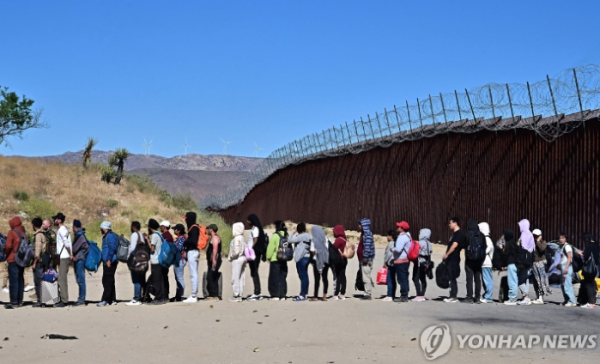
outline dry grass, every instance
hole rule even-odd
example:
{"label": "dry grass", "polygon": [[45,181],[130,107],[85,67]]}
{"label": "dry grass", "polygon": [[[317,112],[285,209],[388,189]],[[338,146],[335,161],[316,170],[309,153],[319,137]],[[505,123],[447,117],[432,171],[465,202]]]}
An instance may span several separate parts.
{"label": "dry grass", "polygon": [[[111,221],[117,234],[128,234],[131,221],[140,221],[144,227],[149,219],[168,220],[173,224],[182,222],[183,213],[189,209],[199,213],[199,222],[205,224],[214,223],[218,225],[224,241],[229,236],[231,230],[218,215],[201,212],[183,196],[170,196],[147,180],[131,179],[125,178],[120,185],[108,184],[100,181],[100,173],[96,167],[84,170],[81,166],[47,162],[24,158],[0,157],[0,232],[7,233],[9,219],[16,215],[21,215],[27,230],[31,231],[30,220],[36,217],[47,218],[60,211],[67,216],[67,227],[71,227],[73,219],[79,219],[87,229],[88,238],[96,241],[100,240],[99,223],[104,220]],[[22,198],[23,194],[27,194],[27,199]]]}

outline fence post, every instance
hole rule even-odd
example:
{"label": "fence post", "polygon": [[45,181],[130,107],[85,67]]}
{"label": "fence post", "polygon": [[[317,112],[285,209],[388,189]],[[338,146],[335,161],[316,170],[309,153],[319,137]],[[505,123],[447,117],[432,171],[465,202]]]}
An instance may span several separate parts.
{"label": "fence post", "polygon": [[435,124],[436,124],[434,112],[432,101],[431,95],[429,93],[429,97],[431,112],[432,120],[435,126]]}
{"label": "fence post", "polygon": [[409,124],[411,132],[411,136],[412,134],[412,122],[410,112],[410,108],[407,100],[406,99],[407,112],[409,120]]}
{"label": "fence post", "polygon": [[455,89],[455,94],[457,105],[459,116],[459,120],[462,120],[462,117],[460,105],[458,95],[456,90]]}
{"label": "fence post", "polygon": [[[338,150],[340,149],[340,145],[338,140],[336,130],[334,126],[333,128],[333,132],[335,139],[336,145]],[[331,129],[329,129],[330,135],[330,139],[331,137]]]}
{"label": "fence post", "polygon": [[354,125],[357,138],[358,142],[357,140],[357,143],[360,142],[360,139],[356,123],[356,120],[354,120]]}
{"label": "fence post", "polygon": [[328,149],[327,144],[328,146],[328,142],[327,139],[325,135],[325,131],[322,131],[324,142],[325,143],[324,146],[323,151],[327,151]]}
{"label": "fence post", "polygon": [[577,92],[580,109],[581,116],[583,123],[585,129],[585,122],[583,114],[583,110],[581,97],[580,90],[578,82],[577,73],[576,75],[576,70],[574,67],[573,72],[574,78]]}
{"label": "fence post", "polygon": [[352,140],[351,135],[347,121],[344,123],[346,124],[346,128],[348,133],[348,137],[350,142],[350,146],[352,144]]}
{"label": "fence post", "polygon": [[446,126],[448,132],[448,122],[446,113],[445,106],[442,94],[440,91],[440,97],[443,113]]}
{"label": "fence post", "polygon": [[532,97],[531,93],[530,86],[529,82],[527,82],[527,86],[529,98],[531,110],[532,112],[532,117],[535,117],[534,106],[533,107]]}
{"label": "fence post", "polygon": [[[394,110],[397,122],[398,128],[398,132],[401,133],[401,125],[399,119],[398,113],[397,110],[396,105],[394,105]],[[410,128],[410,123],[409,126]],[[412,133],[412,128],[411,131]]]}
{"label": "fence post", "polygon": [[387,126],[389,133],[390,137],[392,134],[392,133],[389,121],[388,113],[386,108],[384,108],[384,110],[386,121]]}
{"label": "fence post", "polygon": [[495,112],[493,100],[493,97],[491,87],[492,86],[488,85],[488,89],[489,93],[491,106],[493,118],[495,118],[496,117]]}
{"label": "fence post", "polygon": [[551,97],[554,110],[556,118],[557,118],[557,127],[559,124],[557,109],[554,96],[553,93],[549,76],[547,74],[547,81]]}
{"label": "fence post", "polygon": [[510,85],[506,84],[506,88],[509,102],[511,112],[511,116],[514,124],[514,112],[513,107],[512,100],[510,92],[509,86]]}
{"label": "fence post", "polygon": [[379,116],[377,111],[376,113],[376,117],[378,124],[379,130],[381,137],[382,139],[383,137],[383,135],[380,121]]}
{"label": "fence post", "polygon": [[474,120],[475,121],[476,119],[476,115],[475,117],[474,111],[470,98],[470,96],[467,89],[465,88],[466,95],[470,106],[470,110],[471,109]]}
{"label": "fence post", "polygon": [[423,124],[421,112],[420,103],[419,99],[417,97],[417,102],[419,117],[421,129],[421,132],[423,132]]}

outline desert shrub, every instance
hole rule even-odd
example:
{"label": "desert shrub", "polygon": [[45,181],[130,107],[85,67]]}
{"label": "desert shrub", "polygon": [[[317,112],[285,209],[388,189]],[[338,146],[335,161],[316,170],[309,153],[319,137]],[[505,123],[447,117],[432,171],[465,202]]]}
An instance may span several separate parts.
{"label": "desert shrub", "polygon": [[31,218],[36,217],[49,218],[55,214],[58,210],[54,204],[50,201],[46,199],[32,198],[27,201],[23,202],[21,206],[22,210]]}
{"label": "desert shrub", "polygon": [[119,204],[119,202],[113,199],[109,199],[105,201],[107,202],[105,203],[108,208],[114,208],[118,206]]}
{"label": "desert shrub", "polygon": [[130,211],[122,211],[121,214],[122,217],[126,217],[131,216],[132,212]]}
{"label": "desert shrub", "polygon": [[171,201],[172,206],[180,210],[192,211],[196,209],[197,209],[197,204],[189,194],[183,195],[177,194],[179,195],[172,196]]}
{"label": "desert shrub", "polygon": [[27,201],[29,200],[29,196],[26,192],[22,191],[16,191],[14,192],[13,193],[13,198],[20,201]]}

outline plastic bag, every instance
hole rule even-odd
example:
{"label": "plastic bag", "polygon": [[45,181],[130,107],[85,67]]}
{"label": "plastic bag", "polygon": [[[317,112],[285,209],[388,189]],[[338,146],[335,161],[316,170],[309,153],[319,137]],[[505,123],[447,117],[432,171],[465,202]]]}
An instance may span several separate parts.
{"label": "plastic bag", "polygon": [[377,273],[377,285],[387,285],[387,277],[388,269],[385,267],[383,267],[379,269]]}

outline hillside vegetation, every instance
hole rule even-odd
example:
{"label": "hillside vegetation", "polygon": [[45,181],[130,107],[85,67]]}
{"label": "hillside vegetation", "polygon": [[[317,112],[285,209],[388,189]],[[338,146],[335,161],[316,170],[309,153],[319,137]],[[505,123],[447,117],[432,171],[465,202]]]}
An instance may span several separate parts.
{"label": "hillside vegetation", "polygon": [[67,218],[66,225],[70,230],[73,219],[79,219],[86,228],[88,239],[101,243],[100,223],[105,220],[112,222],[114,231],[119,234],[130,235],[130,222],[138,220],[142,225],[142,229],[146,231],[148,219],[153,218],[159,221],[168,220],[173,226],[178,223],[183,223],[182,217],[186,211],[194,211],[198,213],[199,223],[206,224],[215,223],[219,228],[219,234],[222,238],[224,251],[228,251],[228,243],[231,239],[231,229],[220,216],[200,210],[189,195],[171,195],[158,187],[146,177],[127,174],[120,185],[108,184],[100,181],[100,172],[98,166],[93,166],[87,170],[80,166],[53,162],[47,162],[26,158],[4,157],[0,156],[0,232],[6,234],[9,229],[8,220],[14,216],[20,216],[28,232],[32,232],[30,222],[34,217],[49,218],[58,212],[63,212]]}

